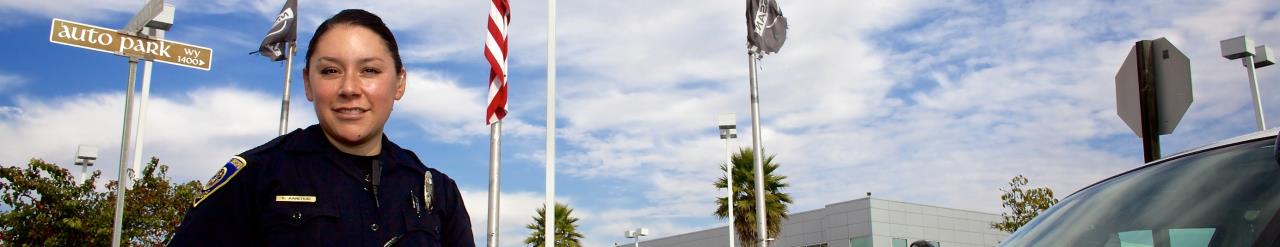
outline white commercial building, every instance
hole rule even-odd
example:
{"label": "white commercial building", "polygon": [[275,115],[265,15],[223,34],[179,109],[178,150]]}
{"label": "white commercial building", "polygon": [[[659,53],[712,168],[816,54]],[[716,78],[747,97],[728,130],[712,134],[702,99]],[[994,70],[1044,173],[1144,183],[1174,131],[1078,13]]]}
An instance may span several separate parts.
{"label": "white commercial building", "polygon": [[[935,246],[948,247],[994,246],[1010,234],[990,228],[991,223],[1000,221],[1000,216],[995,214],[886,200],[868,197],[827,205],[823,208],[792,214],[783,222],[781,234],[769,245],[779,247],[906,247],[909,243],[921,240],[934,242]],[[727,247],[728,230],[726,226],[709,229],[648,240],[641,238],[640,247]],[[741,245],[735,239],[735,246]]]}

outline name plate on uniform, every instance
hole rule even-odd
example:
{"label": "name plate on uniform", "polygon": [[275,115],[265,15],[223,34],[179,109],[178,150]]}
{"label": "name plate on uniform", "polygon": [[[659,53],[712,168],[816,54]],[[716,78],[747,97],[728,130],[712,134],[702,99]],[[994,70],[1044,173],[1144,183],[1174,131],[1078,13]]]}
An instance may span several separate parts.
{"label": "name plate on uniform", "polygon": [[279,195],[275,197],[277,202],[299,202],[314,203],[317,197],[311,196],[287,195]]}

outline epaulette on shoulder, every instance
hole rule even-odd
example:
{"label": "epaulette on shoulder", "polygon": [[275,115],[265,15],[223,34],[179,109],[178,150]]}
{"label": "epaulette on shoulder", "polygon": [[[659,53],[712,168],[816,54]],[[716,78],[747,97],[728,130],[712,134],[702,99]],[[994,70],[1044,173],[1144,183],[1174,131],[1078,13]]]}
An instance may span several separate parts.
{"label": "epaulette on shoulder", "polygon": [[403,150],[403,154],[407,156],[405,158],[415,162],[417,163],[426,164],[421,161],[421,160],[416,154],[416,153],[410,150],[405,149],[401,149]]}
{"label": "epaulette on shoulder", "polygon": [[263,152],[264,151],[283,146],[286,139],[296,134],[297,131],[288,134],[279,136],[261,145],[249,150],[244,152],[239,156],[244,157]]}

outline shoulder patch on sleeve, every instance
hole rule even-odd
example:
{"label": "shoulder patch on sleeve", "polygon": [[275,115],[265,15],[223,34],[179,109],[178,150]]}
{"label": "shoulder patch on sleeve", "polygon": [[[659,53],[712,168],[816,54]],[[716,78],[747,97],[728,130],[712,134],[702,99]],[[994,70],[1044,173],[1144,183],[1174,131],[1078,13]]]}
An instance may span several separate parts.
{"label": "shoulder patch on sleeve", "polygon": [[247,162],[242,158],[238,156],[233,156],[230,161],[229,161],[214,174],[203,186],[198,197],[194,202],[193,207],[197,206],[201,202],[229,181],[241,170],[247,165]]}

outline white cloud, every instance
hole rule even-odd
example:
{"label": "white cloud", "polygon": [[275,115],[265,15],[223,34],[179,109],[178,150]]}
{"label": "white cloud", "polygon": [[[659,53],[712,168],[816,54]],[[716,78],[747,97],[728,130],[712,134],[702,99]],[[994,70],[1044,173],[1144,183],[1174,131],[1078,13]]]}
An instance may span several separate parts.
{"label": "white cloud", "polygon": [[[179,181],[202,180],[231,156],[265,142],[275,136],[279,117],[277,96],[234,88],[208,88],[195,90],[183,95],[155,95],[150,99],[144,136],[143,157],[160,157],[162,163],[172,167],[169,175]],[[24,165],[29,158],[41,158],[72,170],[79,170],[71,164],[75,149],[80,143],[99,147],[99,157],[94,169],[102,170],[105,177],[114,179],[118,162],[124,99],[123,93],[90,93],[49,99],[19,97],[15,106],[6,106],[5,117],[0,119],[0,135],[11,141],[0,144],[0,163],[7,165]],[[297,110],[290,116],[291,126],[305,126],[314,122],[311,112]],[[302,105],[294,104],[292,109],[310,109]]]}
{"label": "white cloud", "polygon": [[18,87],[22,86],[26,83],[27,79],[19,75],[0,72],[0,91],[6,91],[9,89]]}
{"label": "white cloud", "polygon": [[[524,246],[523,241],[532,231],[527,229],[526,225],[532,223],[537,209],[542,208],[545,202],[545,194],[538,192],[522,191],[505,188],[500,198],[501,205],[498,231],[499,239],[499,246]],[[612,236],[619,235],[626,227],[638,225],[634,220],[644,212],[611,212],[597,213],[590,209],[581,207],[572,197],[557,197],[557,202],[566,204],[573,210],[569,216],[578,218],[578,230],[585,236],[581,240],[585,246],[605,246],[606,239],[612,239],[604,236]],[[477,188],[461,187],[462,192],[472,224],[472,230],[477,245],[483,245],[488,242],[486,238],[488,217],[488,188]]]}
{"label": "white cloud", "polygon": [[[499,246],[523,246],[523,241],[531,232],[524,227],[532,221],[536,210],[545,204],[545,197],[542,193],[522,191],[514,192],[507,188],[507,192],[502,193],[500,199],[501,204],[499,221]],[[477,245],[483,245],[486,241],[488,214],[488,188],[472,188],[462,187],[462,192],[472,224],[472,229]],[[574,216],[581,218],[582,209],[575,209]]]}
{"label": "white cloud", "polygon": [[[487,103],[487,88],[463,87],[459,85],[456,78],[445,73],[431,70],[409,70],[405,95],[396,104],[397,118],[407,118],[426,133],[436,138],[432,141],[447,143],[466,143],[478,136],[487,136],[489,132],[488,127],[484,123],[484,114]],[[514,137],[528,137],[541,132],[516,118],[510,117],[504,119],[504,135]]]}
{"label": "white cloud", "polygon": [[85,21],[102,20],[112,16],[127,13],[131,16],[135,12],[145,3],[144,1],[128,0],[108,0],[104,1],[96,0],[64,0],[62,1],[6,1],[0,2],[0,12],[5,12],[10,11],[35,15],[42,17],[50,17],[63,18],[78,21]]}

